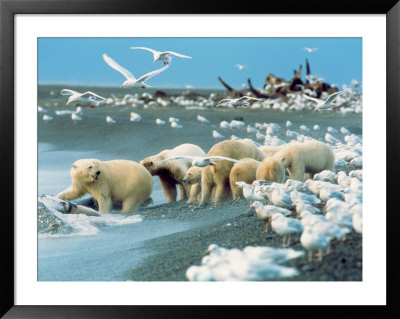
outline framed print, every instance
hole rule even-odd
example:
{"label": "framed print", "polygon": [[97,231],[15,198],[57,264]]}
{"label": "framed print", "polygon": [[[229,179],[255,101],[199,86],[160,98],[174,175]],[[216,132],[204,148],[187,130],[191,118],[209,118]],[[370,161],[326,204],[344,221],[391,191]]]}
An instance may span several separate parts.
{"label": "framed print", "polygon": [[5,245],[1,314],[6,317],[155,317],[241,311],[249,311],[249,306],[270,306],[267,311],[290,314],[329,310],[338,314],[373,311],[383,316],[398,313],[392,292],[397,281],[393,276],[394,226],[397,222],[393,203],[397,156],[396,146],[399,94],[399,6],[397,2],[339,5],[329,10],[321,4],[257,6],[245,10],[205,3],[197,9],[180,3],[105,1],[1,1],[1,121],[5,185],[2,241]]}

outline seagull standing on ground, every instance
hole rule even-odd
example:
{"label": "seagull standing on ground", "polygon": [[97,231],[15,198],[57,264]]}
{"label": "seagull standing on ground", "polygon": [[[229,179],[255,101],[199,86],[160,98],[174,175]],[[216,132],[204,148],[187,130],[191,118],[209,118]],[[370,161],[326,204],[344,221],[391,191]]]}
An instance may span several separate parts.
{"label": "seagull standing on ground", "polygon": [[168,55],[173,55],[182,58],[190,58],[192,57],[188,56],[171,51],[163,51],[163,52],[155,50],[150,48],[144,47],[132,47],[129,49],[137,49],[146,50],[152,53],[154,58],[153,64],[154,63],[159,60],[162,61],[163,61],[164,65],[168,65],[172,59],[173,58]]}
{"label": "seagull standing on ground", "polygon": [[121,84],[121,87],[131,87],[138,86],[142,88],[149,87],[151,86],[144,82],[154,76],[166,70],[169,66],[169,65],[163,66],[165,67],[150,72],[136,79],[130,71],[124,68],[106,54],[103,54],[103,58],[108,65],[125,76],[127,80]]}
{"label": "seagull standing on ground", "polygon": [[314,109],[314,111],[316,111],[320,109],[326,109],[335,108],[339,106],[331,103],[333,103],[333,102],[337,97],[339,95],[345,91],[344,90],[337,92],[336,92],[330,95],[329,96],[326,101],[303,94],[304,97],[317,103],[317,104]]}

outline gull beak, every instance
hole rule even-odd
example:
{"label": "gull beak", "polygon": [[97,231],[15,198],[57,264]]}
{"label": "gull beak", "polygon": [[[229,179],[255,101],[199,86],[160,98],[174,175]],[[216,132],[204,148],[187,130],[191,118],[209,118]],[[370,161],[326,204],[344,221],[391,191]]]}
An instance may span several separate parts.
{"label": "gull beak", "polygon": [[326,211],[326,204],[323,208],[323,212],[325,215]]}
{"label": "gull beak", "polygon": [[271,222],[272,220],[272,218],[270,216],[267,220],[267,222]]}
{"label": "gull beak", "polygon": [[121,84],[120,88],[121,86],[121,88],[125,86],[124,84]]}

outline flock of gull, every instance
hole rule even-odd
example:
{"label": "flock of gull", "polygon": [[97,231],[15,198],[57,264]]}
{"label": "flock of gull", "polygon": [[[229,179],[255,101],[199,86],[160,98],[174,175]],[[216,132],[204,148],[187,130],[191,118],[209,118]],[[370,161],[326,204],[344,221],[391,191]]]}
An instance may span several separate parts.
{"label": "flock of gull", "polygon": [[[251,185],[244,182],[237,182],[249,204],[249,209],[254,211],[258,218],[265,222],[265,232],[273,232],[282,237],[282,248],[248,246],[242,250],[235,248],[229,249],[211,243],[200,265],[193,265],[185,272],[189,281],[271,280],[276,278],[291,277],[300,274],[296,268],[284,264],[308,254],[308,262],[313,262],[316,254],[319,262],[323,262],[323,256],[329,254],[331,241],[336,240],[346,240],[346,235],[353,230],[362,234],[362,139],[344,127],[338,128],[328,127],[322,139],[331,146],[335,156],[336,173],[329,171],[322,171],[304,182],[288,179],[283,183],[274,183],[256,180]],[[329,95],[325,92],[317,99],[314,91],[289,93],[284,98],[268,99],[253,98],[250,94],[234,99],[223,98],[212,92],[208,98],[200,96],[154,96],[148,92],[127,94],[121,98],[114,95],[108,98],[103,97],[91,91],[81,93],[68,89],[62,89],[61,95],[70,97],[65,104],[78,103],[76,110],[59,110],[54,112],[58,116],[70,115],[73,121],[82,121],[82,106],[131,106],[136,109],[174,106],[183,107],[189,110],[200,110],[215,107],[261,109],[271,109],[283,111],[302,110],[330,110],[335,109],[344,114],[348,112],[362,113],[361,101],[356,89],[345,86],[341,91]],[[294,124],[287,120],[284,127],[274,123],[257,123],[251,125],[239,120],[220,121],[219,126],[222,133],[214,129],[211,136],[216,139],[224,139],[229,130],[233,132],[246,132],[257,146],[267,145],[277,146],[293,142],[303,142],[314,139],[310,133],[322,130],[317,123],[312,128],[302,124],[296,129]],[[162,61],[165,66],[137,78],[106,54],[102,54],[104,61],[113,69],[120,72],[126,79],[120,87],[148,87],[147,80],[170,67],[171,55],[182,58],[192,58],[172,51],[162,52],[143,47],[130,47],[134,50],[146,50],[152,53],[154,61]],[[193,165],[202,167],[213,164],[215,160],[230,159],[217,157],[191,157]],[[176,130],[184,127],[178,118],[171,117],[167,119],[156,118],[155,125],[169,125]],[[295,250],[289,247],[293,244],[292,237],[297,235],[304,250]],[[45,107],[38,106],[38,111],[43,113],[43,120],[48,121],[52,119]],[[130,121],[137,122],[142,120],[142,116],[137,112],[130,112]],[[195,118],[206,125],[212,122],[200,114]],[[115,124],[115,120],[108,115],[105,122]],[[279,134],[292,140],[287,142],[280,138]],[[315,52],[316,48],[304,48],[309,52]],[[242,71],[246,65],[235,65]],[[230,139],[240,139],[232,134]],[[167,160],[175,160],[180,158],[171,158]]]}

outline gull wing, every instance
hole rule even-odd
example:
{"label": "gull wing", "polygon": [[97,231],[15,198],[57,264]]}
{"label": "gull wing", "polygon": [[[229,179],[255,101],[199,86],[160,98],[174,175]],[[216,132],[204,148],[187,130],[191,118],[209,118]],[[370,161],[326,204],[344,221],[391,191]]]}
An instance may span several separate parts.
{"label": "gull wing", "polygon": [[64,89],[62,90],[61,90],[60,94],[64,96],[72,95],[76,94],[80,94],[80,93],[70,89]]}
{"label": "gull wing", "polygon": [[327,100],[326,103],[331,103],[335,100],[338,95],[344,92],[344,90],[338,92],[336,92],[330,95]]}
{"label": "gull wing", "polygon": [[323,100],[316,98],[311,97],[305,94],[303,94],[304,97],[317,103],[325,102]]}
{"label": "gull wing", "polygon": [[162,68],[158,69],[157,69],[139,77],[137,81],[139,82],[143,82],[156,75],[162,72],[168,68],[169,66],[168,64]]}
{"label": "gull wing", "polygon": [[132,74],[131,72],[121,66],[115,61],[106,54],[103,54],[103,58],[108,65],[112,68],[121,73],[129,80],[136,80],[136,79]]}
{"label": "gull wing", "polygon": [[149,48],[145,47],[130,47],[130,49],[137,49],[146,50],[152,53],[154,56],[160,53],[159,51]]}
{"label": "gull wing", "polygon": [[248,99],[260,101],[263,99],[261,99],[248,96],[243,96],[241,97],[237,100]]}
{"label": "gull wing", "polygon": [[217,105],[218,105],[223,102],[228,101],[232,101],[235,99],[224,99],[220,101]]}
{"label": "gull wing", "polygon": [[163,160],[164,161],[178,160],[183,159],[189,159],[194,160],[192,159],[196,159],[199,157],[189,156],[181,155],[183,156],[177,156],[168,158]]}
{"label": "gull wing", "polygon": [[222,156],[211,156],[207,157],[208,159],[213,160],[225,160],[237,163],[242,162],[239,160],[235,159]]}
{"label": "gull wing", "polygon": [[92,95],[92,96],[101,100],[106,100],[106,98],[100,96],[90,91],[88,91],[84,93],[83,92],[82,96],[85,95]]}
{"label": "gull wing", "polygon": [[175,55],[175,56],[183,58],[192,58],[192,57],[184,55],[171,51],[166,51],[161,53],[168,54]]}

